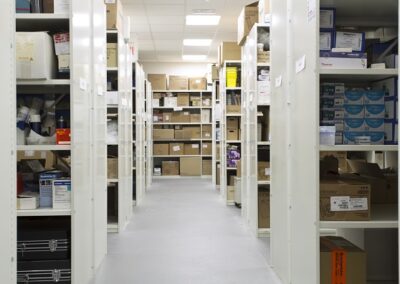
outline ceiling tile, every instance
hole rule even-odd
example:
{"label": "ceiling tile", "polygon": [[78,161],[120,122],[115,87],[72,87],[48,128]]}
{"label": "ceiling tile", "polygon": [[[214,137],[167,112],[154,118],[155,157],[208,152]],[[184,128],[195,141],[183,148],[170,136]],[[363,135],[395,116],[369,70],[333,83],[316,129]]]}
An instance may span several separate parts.
{"label": "ceiling tile", "polygon": [[183,32],[177,32],[173,33],[167,32],[161,33],[157,32],[153,32],[152,37],[156,40],[183,40],[184,36]]}
{"label": "ceiling tile", "polygon": [[185,13],[184,5],[170,5],[172,4],[164,5],[151,5],[147,4],[146,7],[146,11],[149,16],[183,16],[187,13]]}
{"label": "ceiling tile", "polygon": [[183,25],[167,25],[163,24],[165,25],[150,25],[152,33],[153,32],[178,32],[182,33],[183,31]]}
{"label": "ceiling tile", "polygon": [[152,25],[181,25],[183,28],[183,26],[185,23],[185,17],[183,16],[157,16],[149,15],[148,18],[149,23]]}

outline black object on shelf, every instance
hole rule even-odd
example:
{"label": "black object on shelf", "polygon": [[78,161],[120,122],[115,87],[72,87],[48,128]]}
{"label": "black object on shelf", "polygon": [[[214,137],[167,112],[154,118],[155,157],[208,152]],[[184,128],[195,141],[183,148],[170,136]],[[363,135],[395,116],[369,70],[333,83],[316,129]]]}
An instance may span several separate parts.
{"label": "black object on shelf", "polygon": [[17,267],[17,283],[22,283],[27,284],[31,283],[40,284],[59,283],[64,284],[71,284],[71,262],[68,260],[53,260],[51,261],[24,261],[18,262]]}

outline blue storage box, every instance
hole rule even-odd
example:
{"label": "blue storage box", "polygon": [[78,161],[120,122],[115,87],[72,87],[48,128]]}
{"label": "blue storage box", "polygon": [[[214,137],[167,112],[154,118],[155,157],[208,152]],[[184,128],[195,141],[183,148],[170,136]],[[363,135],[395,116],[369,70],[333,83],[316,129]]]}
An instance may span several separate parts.
{"label": "blue storage box", "polygon": [[16,0],[16,13],[31,13],[31,5],[30,0]]}

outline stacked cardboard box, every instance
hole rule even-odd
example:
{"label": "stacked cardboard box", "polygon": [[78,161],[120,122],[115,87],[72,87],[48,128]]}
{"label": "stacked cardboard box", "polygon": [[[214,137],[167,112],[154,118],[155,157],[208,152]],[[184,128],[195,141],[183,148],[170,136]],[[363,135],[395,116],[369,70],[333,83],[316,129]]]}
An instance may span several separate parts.
{"label": "stacked cardboard box", "polygon": [[165,155],[169,155],[169,144],[167,143],[155,143],[153,146],[153,155],[157,156],[161,155],[161,156]]}
{"label": "stacked cardboard box", "polygon": [[210,125],[203,125],[202,128],[202,138],[205,139],[211,139],[212,137],[212,126]]}
{"label": "stacked cardboard box", "polygon": [[179,175],[180,171],[180,167],[179,164],[181,164],[177,161],[162,161],[162,175],[167,176],[172,176]]}
{"label": "stacked cardboard box", "polygon": [[203,161],[202,159],[202,174],[205,175],[212,175],[212,160],[208,160],[204,159]]}
{"label": "stacked cardboard box", "polygon": [[192,90],[206,90],[207,88],[207,79],[205,78],[195,77],[197,78],[190,78],[189,81],[189,89]]}
{"label": "stacked cardboard box", "polygon": [[239,133],[239,117],[228,117],[227,120],[227,127],[226,140],[231,141],[240,140]]}
{"label": "stacked cardboard box", "polygon": [[259,161],[258,164],[258,180],[261,181],[266,181],[270,180],[270,163],[268,162]]}
{"label": "stacked cardboard box", "polygon": [[225,61],[232,61],[241,60],[241,47],[235,42],[222,42],[218,50],[218,60],[219,66],[223,65]]}
{"label": "stacked cardboard box", "polygon": [[187,93],[181,93],[177,94],[177,106],[189,106],[189,94]]}
{"label": "stacked cardboard box", "polygon": [[184,155],[200,155],[200,145],[197,143],[192,143],[188,144],[188,143],[184,145]]}
{"label": "stacked cardboard box", "polygon": [[175,132],[174,129],[159,129],[155,128],[154,130],[153,128],[153,139],[156,140],[163,140],[174,139]]}
{"label": "stacked cardboard box", "polygon": [[203,142],[202,147],[202,155],[212,155],[212,143],[207,142]]}
{"label": "stacked cardboard box", "polygon": [[107,67],[111,68],[115,68],[118,67],[118,44],[116,43],[107,43]]}
{"label": "stacked cardboard box", "polygon": [[269,190],[265,189],[259,189],[258,194],[258,228],[270,228],[270,194]]}
{"label": "stacked cardboard box", "polygon": [[171,90],[188,90],[189,82],[188,77],[182,76],[174,76],[170,75],[169,78],[169,82],[168,89]]}
{"label": "stacked cardboard box", "polygon": [[251,30],[254,25],[254,24],[258,23],[259,19],[258,0],[257,2],[247,5],[243,8],[238,18],[238,38],[237,43],[240,45],[244,45],[245,42],[247,37]]}
{"label": "stacked cardboard box", "polygon": [[[152,89],[155,90],[166,90],[167,88],[167,75],[165,74],[148,74],[148,79],[152,85]],[[154,99],[154,96],[153,97]]]}
{"label": "stacked cardboard box", "polygon": [[184,155],[184,144],[182,143],[170,143],[169,146],[169,155],[173,156],[177,156]]}
{"label": "stacked cardboard box", "polygon": [[201,176],[202,174],[202,158],[200,157],[181,157],[180,160],[180,174],[183,176]]}

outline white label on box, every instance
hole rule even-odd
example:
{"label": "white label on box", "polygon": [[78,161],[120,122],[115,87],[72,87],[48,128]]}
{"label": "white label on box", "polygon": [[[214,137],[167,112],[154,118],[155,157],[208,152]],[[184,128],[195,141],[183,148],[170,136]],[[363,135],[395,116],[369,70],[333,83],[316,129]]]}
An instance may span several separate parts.
{"label": "white label on box", "polygon": [[335,44],[337,48],[352,48],[353,51],[362,51],[363,40],[362,33],[350,32],[337,32],[336,35],[336,42]]}
{"label": "white label on box", "polygon": [[199,148],[199,145],[197,144],[192,144],[192,148],[195,149]]}
{"label": "white label on box", "polygon": [[46,159],[47,153],[48,152],[43,151],[41,152],[40,153],[41,159]]}
{"label": "white label on box", "polygon": [[306,56],[304,55],[296,61],[296,73],[299,73],[305,69],[306,63]]}
{"label": "white label on box", "polygon": [[158,116],[154,116],[153,119],[154,122],[158,122]]}
{"label": "white label on box", "polygon": [[209,145],[205,144],[204,143],[203,148],[208,148],[208,146]]}
{"label": "white label on box", "polygon": [[324,9],[320,10],[320,28],[330,29],[334,28],[334,11],[332,10],[322,10]]}
{"label": "white label on box", "polygon": [[35,152],[33,151],[25,151],[24,154],[26,157],[33,157]]}
{"label": "white label on box", "polygon": [[270,176],[271,174],[270,168],[265,168],[265,176]]}
{"label": "white label on box", "polygon": [[104,3],[107,4],[115,4],[116,2],[116,0],[105,0]]}
{"label": "white label on box", "polygon": [[169,121],[170,120],[170,116],[168,115],[166,115],[165,118],[166,121]]}
{"label": "white label on box", "polygon": [[69,55],[70,53],[70,40],[69,33],[58,33],[53,36],[54,41],[55,51],[56,55]]}
{"label": "white label on box", "polygon": [[332,34],[329,32],[320,32],[320,50],[331,50],[332,44]]}
{"label": "white label on box", "polygon": [[174,107],[174,109],[172,109],[176,112],[177,111],[181,111],[184,109],[181,107]]}
{"label": "white label on box", "polygon": [[186,116],[187,116],[191,113],[187,112],[182,113]]}
{"label": "white label on box", "polygon": [[71,207],[71,181],[65,180],[53,180],[53,208],[63,209],[67,209]]}
{"label": "white label on box", "polygon": [[333,212],[348,211],[361,211],[368,210],[368,199],[366,198],[352,198],[349,196],[332,196],[330,199],[331,207],[331,211]]}
{"label": "white label on box", "polygon": [[205,137],[210,137],[210,134],[209,133],[205,133]]}
{"label": "white label on box", "polygon": [[181,150],[180,146],[173,146],[173,151],[176,152]]}
{"label": "white label on box", "polygon": [[275,79],[275,87],[281,87],[282,83],[282,76],[281,75],[279,76]]}

